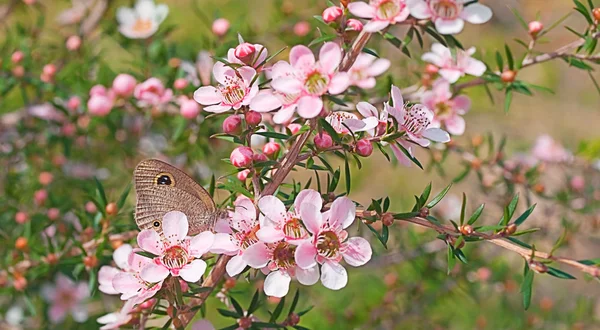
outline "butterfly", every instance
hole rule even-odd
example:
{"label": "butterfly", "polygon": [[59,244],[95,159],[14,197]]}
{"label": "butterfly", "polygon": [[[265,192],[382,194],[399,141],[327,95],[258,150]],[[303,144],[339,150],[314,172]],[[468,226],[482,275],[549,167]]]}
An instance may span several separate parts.
{"label": "butterfly", "polygon": [[137,200],[135,214],[135,221],[140,229],[153,229],[162,234],[162,220],[165,213],[172,211],[180,211],[187,216],[189,224],[188,235],[194,235],[207,230],[211,230],[218,219],[226,216],[226,212],[217,208],[214,201],[205,189],[184,172],[169,164],[155,159],[148,159],[140,162],[134,172],[134,178]]}

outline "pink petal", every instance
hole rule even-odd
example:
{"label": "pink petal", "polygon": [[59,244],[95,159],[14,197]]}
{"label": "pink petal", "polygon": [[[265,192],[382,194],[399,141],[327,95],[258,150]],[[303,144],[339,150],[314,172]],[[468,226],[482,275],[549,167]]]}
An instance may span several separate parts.
{"label": "pink petal", "polygon": [[129,257],[133,250],[132,246],[128,244],[123,244],[123,245],[116,249],[113,254],[113,259],[115,263],[120,269],[127,270],[129,267],[128,261]]}
{"label": "pink petal", "polygon": [[299,267],[296,267],[295,271],[297,272],[295,274],[298,281],[299,282],[304,285],[313,285],[317,282],[318,282],[320,276],[319,273],[319,269],[317,265],[316,264],[313,268],[303,269]]}
{"label": "pink petal", "polygon": [[391,63],[389,60],[385,59],[376,59],[367,69],[367,74],[371,76],[378,76],[382,74],[389,69]]}
{"label": "pink petal", "polygon": [[439,73],[441,77],[442,77],[450,83],[454,83],[463,75],[461,71],[456,69],[446,69],[444,68],[439,70]]}
{"label": "pink petal", "polygon": [[264,291],[266,295],[280,298],[285,296],[288,293],[291,280],[291,278],[288,274],[281,271],[276,271],[270,273],[266,278],[264,284]]}
{"label": "pink petal", "polygon": [[356,106],[356,108],[362,116],[366,118],[369,117],[376,117],[378,116],[378,112],[375,106],[371,105],[370,103],[366,102],[362,101],[364,102],[359,102]]}
{"label": "pink petal", "polygon": [[364,32],[368,32],[372,33],[380,31],[386,28],[390,23],[389,21],[376,20],[372,20],[365,24],[363,28]]}
{"label": "pink petal", "polygon": [[163,216],[163,220],[162,225],[164,236],[170,243],[171,246],[179,244],[187,235],[189,227],[187,218],[185,214],[179,211],[170,211]]}
{"label": "pink petal", "polygon": [[179,276],[187,282],[193,283],[198,282],[206,270],[207,266],[206,262],[200,259],[197,259],[184,266],[179,272]]}
{"label": "pink petal", "polygon": [[484,5],[478,3],[474,3],[465,7],[461,13],[460,16],[468,22],[472,24],[481,24],[486,22],[490,20],[493,14],[490,8]]}
{"label": "pink petal", "polygon": [[159,235],[155,230],[143,230],[138,234],[137,238],[137,242],[140,247],[141,248],[146,251],[152,253],[156,255],[160,255],[164,251],[164,247]]}
{"label": "pink petal", "polygon": [[303,269],[309,269],[316,266],[317,263],[315,258],[317,254],[317,251],[313,244],[309,241],[305,241],[296,248],[295,253],[295,259],[298,266]]}
{"label": "pink petal", "polygon": [[319,63],[322,69],[327,73],[333,73],[340,63],[342,59],[342,53],[340,47],[336,43],[332,42],[326,42],[321,48],[319,54]]}
{"label": "pink petal", "polygon": [[411,167],[412,166],[412,162],[403,152],[399,147],[394,144],[391,144],[391,148],[394,155],[400,164],[407,167]]}
{"label": "pink petal", "polygon": [[418,19],[425,19],[429,18],[433,15],[432,14],[427,3],[423,0],[415,0],[411,1],[407,1],[407,4],[409,8],[410,14],[414,17]]}
{"label": "pink petal", "polygon": [[372,250],[370,245],[368,241],[361,237],[352,237],[347,241],[346,246],[346,250],[343,254],[344,260],[350,265],[356,267],[361,266],[367,263],[371,258],[372,254]]}
{"label": "pink petal", "polygon": [[390,106],[387,102],[385,103],[384,104],[384,111],[388,112],[389,114],[390,115],[394,117],[398,123],[403,123],[404,121],[404,115],[406,111],[403,104],[401,104],[397,106]]}
{"label": "pink petal", "polygon": [[[450,85],[449,81],[443,79],[439,79],[435,81],[433,85],[432,90],[437,97],[437,102],[445,102],[449,100],[452,96],[452,93],[450,89]],[[427,107],[430,109],[432,108]]]}
{"label": "pink petal", "polygon": [[[404,101],[401,92],[399,88],[393,85],[392,84],[391,91],[391,96],[393,103],[394,108],[403,108],[404,106]],[[402,122],[404,120],[402,119],[398,121]]]}
{"label": "pink petal", "polygon": [[435,22],[435,26],[437,31],[441,34],[445,34],[447,35],[452,34],[456,34],[462,31],[462,30],[464,26],[464,22],[463,20],[459,18],[452,20],[443,20],[445,19],[438,18]]}
{"label": "pink petal", "polygon": [[199,320],[192,324],[191,330],[215,330],[215,328],[210,321],[206,320]]}
{"label": "pink petal", "polygon": [[288,62],[284,61],[278,61],[272,66],[271,71],[272,76],[273,80],[277,79],[278,78],[287,76],[294,73],[295,70],[293,66],[291,66]]}
{"label": "pink petal", "polygon": [[323,102],[320,97],[310,96],[304,96],[298,100],[298,105],[297,112],[302,118],[306,118],[308,119],[313,118],[317,116],[321,113],[323,106]]}
{"label": "pink petal", "polygon": [[67,313],[67,308],[61,304],[55,304],[50,307],[50,308],[48,312],[51,322],[57,324],[55,323],[60,323],[65,317]]}
{"label": "pink petal", "polygon": [[250,267],[254,268],[259,269],[266,266],[269,262],[270,258],[269,252],[267,246],[263,243],[256,243],[246,249],[243,255],[244,260]]}
{"label": "pink petal", "polygon": [[464,133],[466,125],[465,121],[461,116],[457,115],[451,117],[446,119],[444,122],[446,128],[450,134],[455,135],[461,135]]}
{"label": "pink petal", "polygon": [[149,263],[153,262],[153,260],[149,258],[140,255],[135,252],[137,252],[143,250],[139,248],[137,248],[132,251],[129,256],[128,261],[129,270],[135,272],[140,272],[143,267]]}
{"label": "pink petal", "polygon": [[437,54],[433,52],[428,52],[424,54],[423,54],[421,58],[423,61],[431,63],[439,67],[443,66],[444,64],[444,62],[441,57]]}
{"label": "pink petal", "polygon": [[339,197],[333,202],[331,206],[331,210],[329,222],[330,226],[334,228],[340,227],[345,229],[353,223],[355,219],[355,215],[356,207],[354,203],[349,198],[345,197]]}
{"label": "pink petal", "polygon": [[274,196],[269,195],[261,198],[258,203],[258,208],[267,218],[270,221],[274,224],[279,224],[286,218],[287,211],[283,202]]}
{"label": "pink petal", "polygon": [[241,273],[245,268],[247,266],[248,266],[241,255],[237,255],[237,256],[232,257],[227,264],[226,267],[227,274],[232,277],[237,275]]}
{"label": "pink petal", "polygon": [[465,73],[475,76],[480,76],[484,74],[487,68],[486,68],[486,64],[481,61],[471,58],[466,61],[468,63],[467,64],[464,69]]}
{"label": "pink petal", "polygon": [[296,104],[292,104],[292,105],[285,107],[284,107],[278,111],[277,112],[273,117],[273,121],[277,124],[285,124],[289,122],[292,118],[295,112],[297,106]]}
{"label": "pink petal", "polygon": [[269,90],[263,90],[258,93],[252,100],[250,104],[250,108],[255,111],[260,112],[268,112],[280,107],[282,105],[280,100]]}
{"label": "pink petal", "polygon": [[232,241],[230,235],[225,233],[217,233],[215,235],[213,244],[210,250],[212,253],[223,254],[227,254],[236,253],[240,249]]}
{"label": "pink petal", "polygon": [[253,68],[248,66],[244,66],[237,69],[238,72],[246,84],[249,86],[251,82],[256,74],[256,70]]}
{"label": "pink petal", "polygon": [[108,266],[102,266],[99,271],[98,274],[99,290],[104,293],[109,294],[117,294],[120,292],[113,288],[112,282],[115,276],[121,272],[116,268]]}
{"label": "pink petal", "polygon": [[150,263],[143,268],[139,276],[145,281],[150,283],[154,283],[163,281],[169,274],[169,270],[165,266],[156,264],[154,263]]}
{"label": "pink petal", "polygon": [[194,256],[199,258],[210,250],[215,240],[215,234],[209,231],[205,231],[190,239],[189,250],[190,255]]}
{"label": "pink petal", "polygon": [[301,206],[300,212],[300,216],[304,224],[310,233],[317,233],[323,222],[321,213],[319,208],[313,204],[306,203]]}
{"label": "pink petal", "polygon": [[303,85],[301,81],[294,77],[282,77],[274,79],[271,83],[271,87],[275,90],[287,94],[294,94],[299,93],[303,90]]}
{"label": "pink petal", "polygon": [[327,261],[322,265],[321,272],[321,281],[324,286],[332,290],[338,290],[343,288],[347,285],[348,279],[347,273],[344,267],[338,263]]}
{"label": "pink petal", "polygon": [[274,243],[284,239],[285,236],[282,230],[276,228],[272,226],[264,226],[256,232],[256,234],[260,241],[264,242],[265,243]]}
{"label": "pink petal", "polygon": [[450,141],[450,138],[447,132],[439,128],[429,128],[424,131],[422,135],[426,138],[433,141],[438,142],[444,143]]}
{"label": "pink petal", "polygon": [[309,203],[315,206],[319,211],[322,207],[322,198],[319,192],[312,189],[303,189],[296,197],[294,203],[294,208],[296,212],[300,212],[299,211],[304,203]]}
{"label": "pink petal", "polygon": [[136,291],[142,287],[142,285],[139,280],[133,274],[129,273],[122,272],[114,276],[112,283],[113,287],[116,291],[121,293],[138,292]]}
{"label": "pink petal", "polygon": [[437,43],[432,44],[431,48],[433,53],[439,55],[442,60],[443,64],[441,65],[443,66],[445,62],[452,61],[453,59],[450,49],[441,44],[436,42]]}
{"label": "pink petal", "polygon": [[375,16],[376,10],[375,8],[362,1],[356,1],[358,2],[353,2],[349,3],[347,7],[350,12],[351,13],[355,16],[362,18],[368,18],[366,19],[372,18]]}
{"label": "pink petal", "polygon": [[398,23],[406,20],[410,14],[409,8],[407,7],[403,8],[394,18],[394,22]]}
{"label": "pink petal", "polygon": [[346,72],[339,72],[333,76],[330,82],[328,90],[329,92],[330,93],[334,95],[339,94],[343,92],[349,87],[350,83],[350,77],[348,73]]}
{"label": "pink petal", "polygon": [[231,106],[216,104],[218,105],[213,105],[205,107],[204,108],[205,111],[213,113],[222,113],[230,110],[231,108]]}
{"label": "pink petal", "polygon": [[224,85],[226,84],[226,80],[228,76],[230,77],[235,75],[235,71],[230,67],[221,62],[216,62],[213,67],[213,75],[216,81]]}
{"label": "pink petal", "polygon": [[[253,222],[256,220],[256,209],[252,200],[245,196],[242,196],[237,198],[234,204],[235,208],[235,215],[240,218],[238,221],[241,221],[241,219],[250,220]],[[240,226],[240,228],[245,229],[251,229],[252,225],[247,227],[243,228],[245,226]]]}
{"label": "pink petal", "polygon": [[463,114],[467,112],[471,107],[471,100],[468,96],[464,95],[459,95],[452,99],[452,101],[455,109],[460,111],[458,112],[462,114]]}
{"label": "pink petal", "polygon": [[289,55],[290,63],[294,68],[298,68],[297,64],[300,64],[309,66],[314,65],[315,61],[314,56],[312,52],[308,47],[301,45],[297,45],[292,48]]}

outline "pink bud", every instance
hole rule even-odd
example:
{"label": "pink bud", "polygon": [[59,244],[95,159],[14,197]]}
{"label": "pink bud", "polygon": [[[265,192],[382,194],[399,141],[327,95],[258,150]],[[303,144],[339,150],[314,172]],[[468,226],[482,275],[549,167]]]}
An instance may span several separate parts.
{"label": "pink bud", "polygon": [[98,84],[98,85],[93,86],[90,90],[89,93],[90,96],[100,95],[98,96],[108,96],[108,90],[103,86]]}
{"label": "pink bud", "polygon": [[380,121],[376,129],[377,130],[376,133],[377,136],[383,135],[386,131],[387,127],[387,122],[385,121]]}
{"label": "pink bud", "polygon": [[296,134],[302,127],[302,125],[295,123],[291,123],[293,124],[289,124],[287,127],[290,131],[292,134]]}
{"label": "pink bud", "polygon": [[225,35],[228,31],[230,26],[230,24],[228,20],[223,18],[218,18],[220,19],[215,20],[212,25],[212,31],[215,35],[220,37]]}
{"label": "pink bud", "polygon": [[70,137],[74,135],[76,132],[76,128],[75,124],[71,123],[65,123],[61,128],[61,134],[64,136]]}
{"label": "pink bud", "polygon": [[251,61],[255,52],[255,46],[249,43],[245,42],[241,44],[240,44],[236,47],[234,51],[234,55],[243,62],[249,65]]}
{"label": "pink bud", "polygon": [[362,139],[356,142],[356,153],[361,156],[363,157],[367,157],[371,155],[373,151],[373,146],[371,142],[367,139]]}
{"label": "pink bud", "polygon": [[15,221],[19,224],[23,224],[28,221],[29,217],[27,213],[22,211],[20,211],[15,214]]}
{"label": "pink bud", "polygon": [[266,155],[262,153],[257,153],[253,155],[253,161],[256,162],[261,162],[268,161],[268,159]]}
{"label": "pink bud", "polygon": [[536,37],[538,33],[542,31],[543,29],[543,25],[541,22],[537,21],[533,21],[528,24],[529,32],[529,33],[532,37]]}
{"label": "pink bud", "polygon": [[70,97],[67,103],[67,108],[72,111],[76,111],[79,107],[81,103],[81,101],[79,97],[77,96],[73,96],[71,97]]}
{"label": "pink bud", "polygon": [[294,26],[293,30],[294,34],[300,37],[306,36],[310,31],[311,26],[310,25],[308,22],[304,21],[297,22]]}
{"label": "pink bud", "polygon": [[112,101],[108,97],[104,96],[94,95],[89,99],[87,103],[88,109],[91,115],[98,116],[105,116],[109,114],[112,109]]}
{"label": "pink bud", "polygon": [[341,17],[343,13],[342,8],[336,6],[332,6],[332,7],[327,8],[323,11],[322,16],[323,20],[327,23],[330,23],[336,20]]}
{"label": "pink bud", "polygon": [[51,220],[57,220],[60,215],[60,210],[57,208],[49,208],[47,212],[47,217]]}
{"label": "pink bud", "polygon": [[12,54],[11,59],[12,63],[17,64],[21,62],[24,58],[24,53],[21,51],[16,51]]}
{"label": "pink bud", "polygon": [[180,109],[180,113],[184,118],[189,119],[193,119],[197,117],[200,112],[200,108],[199,104],[193,99],[189,99],[182,102],[181,101]]}
{"label": "pink bud", "polygon": [[240,117],[236,115],[231,115],[225,119],[222,126],[224,132],[231,135],[237,135],[241,134],[242,130],[242,122]]}
{"label": "pink bud", "polygon": [[41,172],[38,177],[38,179],[39,183],[45,186],[50,184],[53,180],[53,175],[49,172]]}
{"label": "pink bud", "polygon": [[237,173],[237,176],[238,180],[243,181],[245,181],[250,173],[250,171],[248,168]]}
{"label": "pink bud", "polygon": [[119,74],[114,80],[112,85],[112,89],[116,95],[124,97],[128,97],[132,95],[137,84],[136,79],[132,76],[128,74]]}
{"label": "pink bud", "polygon": [[247,112],[246,111],[245,118],[246,122],[251,126],[254,127],[258,125],[262,122],[262,115],[258,112],[251,110]]}
{"label": "pink bud", "polygon": [[23,0],[23,1],[25,4],[30,6],[36,3],[37,0]]}
{"label": "pink bud", "polygon": [[180,285],[182,292],[187,292],[189,290],[189,286],[187,282],[181,279],[179,279]]}
{"label": "pink bud", "polygon": [[[147,300],[142,303],[139,305],[140,309],[145,310],[147,310],[151,308],[156,304],[157,300],[158,299],[153,298],[148,300]],[[183,287],[182,290],[184,292],[188,290],[183,290]]]}
{"label": "pink bud", "polygon": [[579,175],[573,176],[570,181],[570,186],[572,189],[573,190],[579,192],[583,191],[585,187],[585,180],[582,176]]}
{"label": "pink bud", "polygon": [[51,77],[55,75],[57,71],[57,69],[55,65],[51,63],[50,64],[46,64],[43,68],[43,74],[44,74]]}
{"label": "pink bud", "polygon": [[178,90],[182,90],[186,88],[187,87],[189,83],[187,79],[183,78],[179,78],[175,80],[174,84],[174,88]]}
{"label": "pink bud", "polygon": [[253,153],[252,149],[248,147],[242,146],[243,147],[238,147],[232,151],[231,155],[230,156],[230,160],[233,166],[238,167],[245,167],[249,166],[252,162],[253,157]]}
{"label": "pink bud", "polygon": [[263,146],[263,153],[267,155],[268,156],[276,156],[278,152],[279,152],[281,148],[279,144],[274,142],[269,142]]}
{"label": "pink bud", "polygon": [[436,74],[439,70],[439,69],[436,65],[428,63],[425,68],[425,72],[429,74]]}
{"label": "pink bud", "polygon": [[356,19],[348,19],[346,25],[347,23],[348,28],[351,30],[359,32],[362,31],[363,27],[363,23]]}
{"label": "pink bud", "polygon": [[71,51],[75,51],[79,49],[81,45],[82,41],[80,37],[76,35],[73,35],[68,38],[66,42],[66,48]]}
{"label": "pink bud", "polygon": [[48,194],[46,190],[45,189],[41,189],[34,192],[34,200],[37,205],[43,205],[46,200],[48,196]]}
{"label": "pink bud", "polygon": [[331,136],[324,132],[323,132],[319,134],[317,134],[314,138],[314,143],[317,148],[317,149],[322,150],[328,149],[328,148],[332,147],[333,143]]}
{"label": "pink bud", "polygon": [[85,204],[85,208],[86,212],[91,213],[95,213],[97,212],[97,208],[95,204],[93,202],[89,201]]}

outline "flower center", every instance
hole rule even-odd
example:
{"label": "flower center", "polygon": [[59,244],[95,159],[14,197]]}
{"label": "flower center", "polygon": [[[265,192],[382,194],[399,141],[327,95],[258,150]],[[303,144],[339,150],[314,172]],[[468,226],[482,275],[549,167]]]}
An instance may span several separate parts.
{"label": "flower center", "polygon": [[341,243],[336,233],[332,231],[326,231],[319,234],[317,238],[317,250],[320,255],[327,258],[334,258],[338,253],[340,249]]}
{"label": "flower center", "polygon": [[436,104],[436,115],[439,116],[444,116],[449,114],[452,108],[445,102],[440,102]]}
{"label": "flower center", "polygon": [[430,125],[431,121],[428,115],[428,109],[421,105],[413,105],[406,113],[404,117],[404,122],[403,127],[409,132],[415,135],[420,135],[421,131],[425,129]]}
{"label": "flower center", "polygon": [[329,79],[317,71],[315,71],[307,75],[305,82],[305,87],[307,91],[311,94],[316,95],[320,95],[324,94],[327,90],[329,83]]}
{"label": "flower center", "polygon": [[300,239],[306,237],[307,233],[307,232],[304,228],[300,222],[301,221],[297,218],[293,217],[285,223],[283,227],[283,231],[285,235],[287,238],[296,239]]}
{"label": "flower center", "polygon": [[152,27],[152,21],[139,18],[141,19],[136,20],[132,28],[133,31],[138,32],[145,32],[151,29]]}
{"label": "flower center", "polygon": [[170,269],[177,269],[181,268],[187,264],[189,259],[188,252],[183,248],[179,246],[173,246],[166,250],[163,255],[161,260],[164,266]]}
{"label": "flower center", "polygon": [[275,247],[272,252],[273,256],[273,260],[279,269],[289,269],[296,266],[295,259],[294,255],[296,247],[285,242],[279,242]]}
{"label": "flower center", "polygon": [[246,94],[246,90],[245,85],[241,79],[234,77],[228,76],[226,78],[225,85],[220,85],[218,88],[222,96],[222,100],[224,104],[229,105],[234,105],[242,101]]}
{"label": "flower center", "polygon": [[75,302],[75,298],[73,294],[69,291],[62,291],[59,293],[58,300],[59,302],[64,305],[71,305]]}
{"label": "flower center", "polygon": [[445,19],[453,19],[457,18],[460,12],[462,11],[463,5],[458,3],[454,0],[432,0],[430,3],[430,7],[433,12],[439,17]]}
{"label": "flower center", "polygon": [[349,119],[357,119],[355,118],[357,117],[350,113],[341,111],[337,111],[339,112],[334,112],[327,116],[326,121],[333,127],[336,132],[341,133],[347,132],[348,130],[343,124],[344,120]]}
{"label": "flower center", "polygon": [[396,1],[392,0],[385,0],[380,2],[377,8],[377,12],[376,14],[378,18],[386,20],[391,19],[397,16],[400,10],[400,6]]}
{"label": "flower center", "polygon": [[257,225],[248,232],[238,232],[236,235],[239,242],[239,246],[243,249],[245,249],[258,242],[259,240],[256,235],[256,233],[259,229],[259,226]]}

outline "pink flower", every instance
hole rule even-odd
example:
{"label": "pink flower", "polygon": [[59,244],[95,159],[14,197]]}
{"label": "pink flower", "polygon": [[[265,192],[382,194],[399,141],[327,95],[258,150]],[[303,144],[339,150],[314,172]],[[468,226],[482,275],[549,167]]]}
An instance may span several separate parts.
{"label": "pink flower", "polygon": [[233,166],[238,167],[248,167],[252,162],[254,154],[250,147],[241,146],[233,150],[230,156],[230,161]]}
{"label": "pink flower", "polygon": [[259,44],[241,43],[235,48],[229,48],[227,55],[227,59],[230,63],[234,63],[251,66],[258,70],[260,69],[263,63],[268,57],[268,52],[265,46]]}
{"label": "pink flower", "polygon": [[326,121],[333,127],[336,132],[343,134],[355,133],[363,131],[368,131],[372,130],[377,127],[379,121],[374,117],[368,117],[364,119],[360,119],[355,115],[351,113],[342,111],[333,112],[326,117]]}
{"label": "pink flower", "polygon": [[48,315],[52,323],[59,323],[64,320],[67,315],[71,314],[74,320],[80,323],[86,321],[88,317],[88,312],[84,302],[89,296],[89,289],[86,282],[80,282],[76,283],[67,277],[59,273],[56,277],[54,286],[47,285],[42,288],[42,295],[51,305],[48,311]]}
{"label": "pink flower", "polygon": [[282,61],[275,64],[272,69],[273,80],[270,84],[281,101],[282,108],[274,118],[275,123],[283,123],[290,120],[296,108],[299,115],[304,118],[314,118],[320,113],[323,107],[322,95],[328,92],[332,94],[339,94],[347,89],[349,83],[347,72],[335,72],[342,59],[341,47],[332,42],[327,42],[321,48],[318,62],[308,47],[300,45],[293,47],[290,52],[290,63]]}
{"label": "pink flower", "polygon": [[124,97],[128,97],[132,95],[136,86],[137,82],[135,78],[128,74],[119,74],[114,80],[112,85],[112,89],[116,95]]}
{"label": "pink flower", "polygon": [[[161,289],[163,281],[149,282],[141,278],[141,272],[144,267],[153,263],[153,260],[140,255],[134,252],[141,251],[141,249],[130,250],[128,254],[127,259],[127,265],[123,264],[121,256],[113,256],[114,260],[119,260],[117,264],[123,271],[119,271],[115,268],[108,268],[102,267],[100,271],[105,273],[99,274],[99,284],[101,274],[103,278],[101,285],[106,291],[102,292],[112,294],[106,282],[112,275],[112,286],[115,292],[121,294],[121,300],[134,300],[136,305],[152,297]],[[125,254],[126,250],[119,253]]]}
{"label": "pink flower", "polygon": [[349,11],[355,16],[371,20],[364,26],[364,30],[368,32],[375,32],[380,31],[389,26],[405,20],[409,15],[409,10],[405,0],[370,0],[369,4],[359,1],[348,4]]}
{"label": "pink flower", "polygon": [[361,53],[356,60],[348,72],[350,76],[350,84],[365,89],[375,87],[376,81],[374,77],[381,75],[390,68],[390,61],[386,59],[378,59],[374,56],[365,53]]}
{"label": "pink flower", "polygon": [[325,9],[322,14],[323,21],[326,23],[330,23],[335,21],[343,15],[343,11],[341,7],[336,6],[332,6]]}
{"label": "pink flower", "polygon": [[228,31],[230,26],[230,22],[226,19],[222,18],[219,18],[214,21],[212,25],[212,31],[215,35],[220,37],[225,35]]}
{"label": "pink flower", "polygon": [[389,120],[388,117],[388,113],[385,109],[380,112],[378,112],[377,108],[369,103],[365,102],[360,102],[355,106],[359,112],[364,118],[364,120],[373,120],[368,118],[373,118],[377,120],[377,124],[376,129],[370,129],[366,132],[371,136],[377,136],[381,135],[385,132]]}
{"label": "pink flower", "polygon": [[450,82],[439,78],[432,86],[432,90],[424,92],[422,95],[421,100],[426,107],[433,110],[435,114],[432,124],[433,127],[440,127],[442,123],[447,131],[453,135],[462,135],[465,130],[465,121],[461,116],[465,114],[471,108],[471,101],[469,97],[465,95],[459,95],[453,98],[450,88]]}
{"label": "pink flower", "polygon": [[174,88],[178,90],[182,90],[186,88],[188,86],[189,82],[187,79],[183,78],[179,78],[174,81]]}
{"label": "pink flower", "polygon": [[94,116],[105,116],[109,114],[112,109],[113,105],[113,101],[106,96],[94,95],[88,100],[87,105],[89,113]]}
{"label": "pink flower", "polygon": [[81,104],[81,99],[77,96],[71,96],[68,101],[67,104],[67,108],[72,111],[76,111],[79,107]]}
{"label": "pink flower", "polygon": [[206,269],[206,262],[200,259],[204,253],[208,252],[214,241],[214,234],[209,231],[203,232],[191,238],[187,237],[189,227],[186,215],[178,211],[172,211],[165,214],[163,218],[162,227],[165,239],[161,239],[157,231],[150,229],[143,230],[138,235],[138,245],[144,250],[156,255],[152,262],[145,265],[140,272],[140,277],[144,280],[150,283],[154,283],[161,282],[170,275],[175,276],[179,276],[184,280],[191,283],[199,281]]}
{"label": "pink flower", "polygon": [[267,142],[263,147],[263,153],[268,156],[276,156],[278,152],[279,152],[281,148],[280,144],[279,144],[275,142]]}
{"label": "pink flower", "polygon": [[119,292],[113,286],[113,280],[116,275],[122,272],[129,272],[133,270],[129,265],[129,256],[133,253],[133,249],[131,245],[127,244],[123,244],[123,245],[116,249],[113,254],[113,259],[115,263],[118,268],[110,266],[102,266],[99,271],[98,276],[99,290],[104,293],[109,294],[118,294]]}
{"label": "pink flower", "polygon": [[259,112],[251,110],[247,112],[246,112],[244,116],[246,122],[249,126],[254,127],[258,126],[262,121],[262,116]]}
{"label": "pink flower", "polygon": [[219,221],[215,227],[216,234],[214,243],[210,252],[222,254],[233,255],[226,266],[226,270],[229,276],[235,276],[242,272],[248,264],[244,261],[243,256],[245,250],[250,246],[258,242],[256,234],[259,225],[257,217],[257,213],[252,200],[244,196],[239,196],[234,203],[235,210],[229,213],[228,219]]}
{"label": "pink flower", "polygon": [[543,135],[538,137],[534,146],[532,150],[532,155],[536,158],[542,161],[553,163],[564,162],[569,161],[572,157],[571,153],[564,148],[561,144],[548,135]]}
{"label": "pink flower", "polygon": [[237,176],[238,180],[243,181],[245,181],[250,173],[251,172],[250,169],[246,169],[237,173]]}
{"label": "pink flower", "polygon": [[203,109],[209,112],[220,113],[233,109],[237,110],[244,105],[249,105],[251,101],[256,95],[259,89],[256,83],[251,84],[256,74],[256,70],[247,66],[241,67],[235,70],[221,62],[217,62],[213,68],[213,74],[219,85],[217,88],[210,86],[204,86],[195,91],[194,98],[198,103],[207,106]]}
{"label": "pink flower", "polygon": [[437,31],[442,34],[455,34],[461,32],[464,26],[464,20],[473,24],[482,24],[490,20],[492,16],[492,12],[489,7],[478,3],[473,3],[467,6],[463,5],[470,0],[412,0],[408,2],[411,15],[418,19],[431,19],[434,23]]}
{"label": "pink flower", "polygon": [[486,71],[486,67],[485,63],[471,57],[476,51],[474,47],[472,47],[465,51],[458,49],[456,51],[456,56],[453,56],[450,50],[437,42],[432,45],[432,52],[430,52],[423,54],[422,59],[435,65],[440,68],[438,72],[445,79],[454,84],[458,79],[466,74],[468,74],[479,77]]}
{"label": "pink flower", "polygon": [[125,37],[133,39],[145,39],[153,35],[158,29],[160,24],[164,21],[168,14],[169,10],[167,5],[163,4],[156,5],[153,0],[138,0],[134,8],[120,7],[117,11],[116,16],[119,23],[119,30]]}
{"label": "pink flower", "polygon": [[139,103],[143,106],[160,106],[172,100],[173,93],[171,89],[166,89],[163,84],[159,79],[153,77],[148,79],[142,83],[138,84],[135,88],[133,93],[135,98],[139,100]]}
{"label": "pink flower", "polygon": [[135,300],[128,300],[121,309],[117,312],[110,313],[105,315],[95,320],[99,323],[104,325],[99,330],[106,330],[119,329],[123,327],[128,324],[132,320],[132,316],[133,308],[136,302]]}
{"label": "pink flower", "polygon": [[322,214],[320,210],[311,205],[303,206],[303,221],[306,228],[312,235],[309,239],[300,244],[294,252],[295,260],[298,266],[303,269],[311,269],[317,266],[317,263],[321,264],[321,281],[324,286],[333,290],[338,290],[346,286],[348,280],[347,273],[344,267],[339,264],[342,258],[350,265],[355,267],[363,265],[371,259],[372,251],[369,242],[361,237],[353,237],[348,239],[348,234],[345,229],[349,227],[354,221],[356,208],[353,202],[346,197],[340,197],[333,202],[330,210]]}

